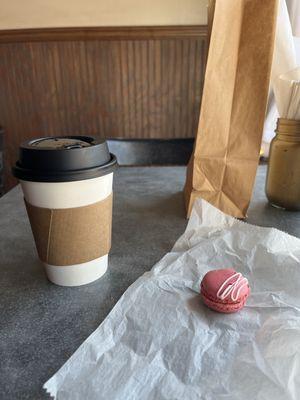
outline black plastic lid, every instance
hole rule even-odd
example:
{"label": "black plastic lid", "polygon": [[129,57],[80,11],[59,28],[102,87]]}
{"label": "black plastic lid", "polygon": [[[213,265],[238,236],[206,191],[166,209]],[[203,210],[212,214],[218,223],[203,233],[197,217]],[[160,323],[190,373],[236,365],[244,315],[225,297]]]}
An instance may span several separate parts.
{"label": "black plastic lid", "polygon": [[19,153],[19,159],[16,164],[12,169],[13,175],[22,180],[44,182],[63,182],[90,179],[105,175],[113,171],[117,166],[117,161],[115,156],[109,153],[108,147],[106,141],[87,136],[62,136],[60,137],[48,137],[31,140],[24,143],[20,146]]}

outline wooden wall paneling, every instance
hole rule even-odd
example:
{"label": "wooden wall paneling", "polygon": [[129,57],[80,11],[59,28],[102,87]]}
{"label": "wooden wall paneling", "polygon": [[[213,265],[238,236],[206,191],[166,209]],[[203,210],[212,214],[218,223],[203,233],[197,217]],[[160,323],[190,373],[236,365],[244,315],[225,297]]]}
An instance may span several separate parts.
{"label": "wooden wall paneling", "polygon": [[6,138],[5,167],[6,189],[10,188],[15,182],[10,173],[10,168],[17,158],[19,144],[26,139],[37,136],[72,134],[94,134],[109,138],[189,138],[195,135],[197,127],[204,75],[204,69],[206,58],[206,27],[140,27],[136,28],[86,28],[14,31],[0,31],[0,126],[4,127]]}

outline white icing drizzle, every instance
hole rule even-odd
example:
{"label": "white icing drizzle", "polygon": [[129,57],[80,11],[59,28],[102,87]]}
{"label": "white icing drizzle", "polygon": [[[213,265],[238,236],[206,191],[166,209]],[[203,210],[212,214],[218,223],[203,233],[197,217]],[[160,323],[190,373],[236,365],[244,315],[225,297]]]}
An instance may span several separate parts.
{"label": "white icing drizzle", "polygon": [[[248,285],[248,280],[244,277],[243,277],[241,273],[235,273],[224,281],[222,285],[220,287],[217,293],[217,298],[221,299],[222,300],[226,299],[230,294],[231,301],[236,301],[239,297],[242,288]],[[233,283],[229,284],[227,288],[226,287],[227,284],[234,278],[236,279]]]}

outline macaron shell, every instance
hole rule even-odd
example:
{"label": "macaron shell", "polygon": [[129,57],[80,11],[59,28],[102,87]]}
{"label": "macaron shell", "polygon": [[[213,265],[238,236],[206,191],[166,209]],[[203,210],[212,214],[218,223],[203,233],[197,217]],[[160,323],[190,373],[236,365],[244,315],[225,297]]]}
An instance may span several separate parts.
{"label": "macaron shell", "polygon": [[205,296],[205,295],[202,291],[201,293],[202,299],[206,306],[215,311],[223,313],[234,313],[240,310],[244,307],[246,300],[250,291],[248,293],[241,301],[233,303],[223,303],[215,301],[212,300]]}
{"label": "macaron shell", "polygon": [[[213,300],[220,301],[217,297],[217,293],[222,284],[229,278],[235,274],[237,274],[235,270],[231,268],[226,269],[222,269],[209,271],[204,277],[201,283],[201,289],[205,292],[206,296]],[[249,288],[248,286],[244,286],[240,291],[239,297],[236,302],[240,302],[245,296],[248,296]],[[223,302],[227,303],[232,303],[230,298]],[[236,278],[235,277],[231,283],[229,280],[228,284],[235,282]]]}

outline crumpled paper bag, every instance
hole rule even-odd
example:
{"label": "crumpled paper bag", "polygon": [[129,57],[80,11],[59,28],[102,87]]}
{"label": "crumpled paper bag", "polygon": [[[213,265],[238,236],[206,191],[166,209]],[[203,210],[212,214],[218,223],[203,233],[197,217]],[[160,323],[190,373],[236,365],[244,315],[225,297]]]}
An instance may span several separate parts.
{"label": "crumpled paper bag", "polygon": [[[197,200],[186,230],[170,252],[149,272],[140,277],[124,294],[106,319],[65,364],[44,386],[56,399],[155,400],[201,400],[239,400],[244,399],[267,400],[300,400],[300,240],[275,229],[256,227],[227,216],[203,200]],[[243,310],[235,314],[225,315],[210,310],[204,306],[199,295],[199,285],[204,274],[211,269],[232,267],[241,272],[248,278],[251,288],[251,294]]]}

